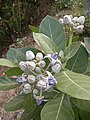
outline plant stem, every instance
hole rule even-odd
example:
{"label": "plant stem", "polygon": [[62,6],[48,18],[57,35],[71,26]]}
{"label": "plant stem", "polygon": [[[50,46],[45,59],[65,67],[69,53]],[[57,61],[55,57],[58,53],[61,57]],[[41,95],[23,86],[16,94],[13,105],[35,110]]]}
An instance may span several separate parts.
{"label": "plant stem", "polygon": [[42,97],[42,89],[40,92],[40,97]]}
{"label": "plant stem", "polygon": [[72,28],[70,26],[70,29],[69,34],[70,32],[69,37],[69,42],[68,46],[70,46],[72,44],[73,32]]}

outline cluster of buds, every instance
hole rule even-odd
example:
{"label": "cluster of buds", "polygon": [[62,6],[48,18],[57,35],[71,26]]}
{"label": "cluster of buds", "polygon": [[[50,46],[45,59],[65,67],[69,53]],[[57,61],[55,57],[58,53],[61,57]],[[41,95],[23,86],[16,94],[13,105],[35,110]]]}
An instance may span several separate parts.
{"label": "cluster of buds", "polygon": [[74,31],[78,33],[82,33],[84,28],[85,18],[84,16],[76,17],[71,16],[73,15],[65,15],[64,17],[59,19],[60,23],[64,25],[67,25],[73,28]]}
{"label": "cluster of buds", "polygon": [[[20,69],[23,71],[22,77],[21,75],[17,80],[19,84],[20,84],[22,88],[22,92],[25,94],[27,94],[32,93],[32,94],[38,105],[39,105],[43,102],[41,101],[45,101],[45,99],[43,95],[44,90],[45,91],[49,92],[52,91],[57,83],[57,81],[54,76],[53,74],[55,73],[59,73],[61,69],[62,65],[60,60],[58,59],[58,55],[57,53],[49,54],[45,56],[40,52],[39,51],[36,55],[31,51],[27,51],[26,54],[26,61],[21,61],[19,64]],[[49,63],[47,66],[46,59],[49,59]]]}

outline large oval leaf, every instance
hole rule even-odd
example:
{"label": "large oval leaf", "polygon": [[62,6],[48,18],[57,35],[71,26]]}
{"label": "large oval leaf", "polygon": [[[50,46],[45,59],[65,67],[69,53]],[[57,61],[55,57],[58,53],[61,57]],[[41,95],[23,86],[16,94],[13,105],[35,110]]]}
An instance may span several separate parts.
{"label": "large oval leaf", "polygon": [[57,80],[58,83],[56,87],[57,87],[57,89],[73,97],[81,99],[90,100],[90,77],[85,75],[80,74],[69,71],[64,71],[59,74],[56,74],[55,76]]}
{"label": "large oval leaf", "polygon": [[90,76],[90,58],[88,61],[88,65],[86,70],[84,74]]}
{"label": "large oval leaf", "polygon": [[48,54],[49,53],[58,52],[57,48],[53,41],[48,37],[45,35],[41,33],[33,33],[34,40],[35,40],[37,44],[41,47],[44,52]]}
{"label": "large oval leaf", "polygon": [[20,120],[42,120],[40,118],[41,106],[34,106],[31,111],[24,111],[21,116]]}
{"label": "large oval leaf", "polygon": [[64,94],[60,95],[60,94],[57,96],[49,102],[44,106],[41,112],[41,120],[74,120],[74,116],[73,111],[71,107],[71,105],[68,97],[66,95],[66,98]]}
{"label": "large oval leaf", "polygon": [[27,111],[32,111],[33,107],[34,109],[35,103],[36,101],[34,99],[32,95],[33,94],[30,94],[26,95],[26,96],[23,103],[23,108]]}
{"label": "large oval leaf", "polygon": [[69,46],[67,47],[64,54],[67,59],[67,60],[74,56],[80,47],[81,46],[81,42],[76,42],[74,43],[73,43]]}
{"label": "large oval leaf", "polygon": [[11,67],[16,67],[16,65],[10,61],[6,59],[2,58],[0,60],[0,66],[4,66]]}
{"label": "large oval leaf", "polygon": [[17,48],[19,49],[11,48],[10,49],[7,54],[6,58],[10,61],[17,64],[21,61],[25,61],[26,59],[26,51],[31,50],[35,53],[36,53],[40,50],[38,50],[34,48],[30,48],[25,47],[21,48]]}
{"label": "large oval leaf", "polygon": [[17,87],[18,85],[17,81],[15,80],[17,79],[5,77],[3,76],[4,77],[0,77],[0,90],[9,90]]}
{"label": "large oval leaf", "polygon": [[12,99],[6,104],[4,109],[7,111],[14,111],[22,108],[23,107],[23,103],[24,99],[25,96],[21,95],[19,96],[17,96]]}
{"label": "large oval leaf", "polygon": [[72,98],[71,100],[74,105],[81,110],[84,111],[90,112],[90,100],[84,100]]}
{"label": "large oval leaf", "polygon": [[86,37],[85,39],[84,37],[85,47],[89,54],[90,54],[90,37]]}
{"label": "large oval leaf", "polygon": [[16,67],[12,68],[8,69],[10,70],[5,71],[5,75],[10,76],[18,76],[23,74],[23,72],[19,67]]}
{"label": "large oval leaf", "polygon": [[16,56],[17,52],[17,49],[13,48],[10,48],[8,52],[7,53],[7,54],[6,58],[12,62],[14,63],[18,63],[17,56],[16,58],[17,54]]}
{"label": "large oval leaf", "polygon": [[80,119],[78,120],[82,119],[80,120],[90,120],[90,112],[81,111],[80,109],[79,113],[79,117]]}
{"label": "large oval leaf", "polygon": [[50,16],[46,16],[42,21],[40,25],[40,32],[46,35],[50,38],[52,39],[50,40],[53,40],[56,45],[57,46],[59,51],[62,50],[64,51],[66,46],[66,39],[64,31],[62,24],[59,23],[59,21]]}
{"label": "large oval leaf", "polygon": [[79,73],[84,73],[86,71],[88,63],[88,54],[85,48],[81,45],[77,52],[72,58],[67,61],[67,63],[66,68],[70,70],[71,71],[73,71]]}

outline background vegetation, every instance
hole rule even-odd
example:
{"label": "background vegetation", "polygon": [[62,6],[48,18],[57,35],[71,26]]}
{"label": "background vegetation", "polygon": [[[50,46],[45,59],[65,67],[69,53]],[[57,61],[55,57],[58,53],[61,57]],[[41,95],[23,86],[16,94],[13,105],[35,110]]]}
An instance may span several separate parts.
{"label": "background vegetation", "polygon": [[28,25],[31,25],[38,26],[41,20],[48,14],[54,16],[55,16],[58,18],[64,15],[65,14],[80,15],[85,15],[87,19],[86,18],[85,31],[84,35],[87,36],[89,36],[90,28],[90,8],[89,4],[90,2],[89,0],[54,0],[13,0],[0,0],[0,57],[1,55],[3,50],[7,48],[10,44],[15,43],[17,42],[17,38],[22,38],[27,35],[26,34],[30,33],[30,28],[29,30]]}

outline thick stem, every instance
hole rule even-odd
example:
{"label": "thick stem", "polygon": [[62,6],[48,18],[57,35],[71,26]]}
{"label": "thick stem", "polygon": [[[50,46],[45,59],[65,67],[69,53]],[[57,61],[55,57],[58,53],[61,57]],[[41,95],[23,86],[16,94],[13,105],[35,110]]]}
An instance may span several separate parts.
{"label": "thick stem", "polygon": [[73,31],[71,27],[70,26],[69,37],[69,42],[68,46],[70,46],[72,43],[73,35]]}

